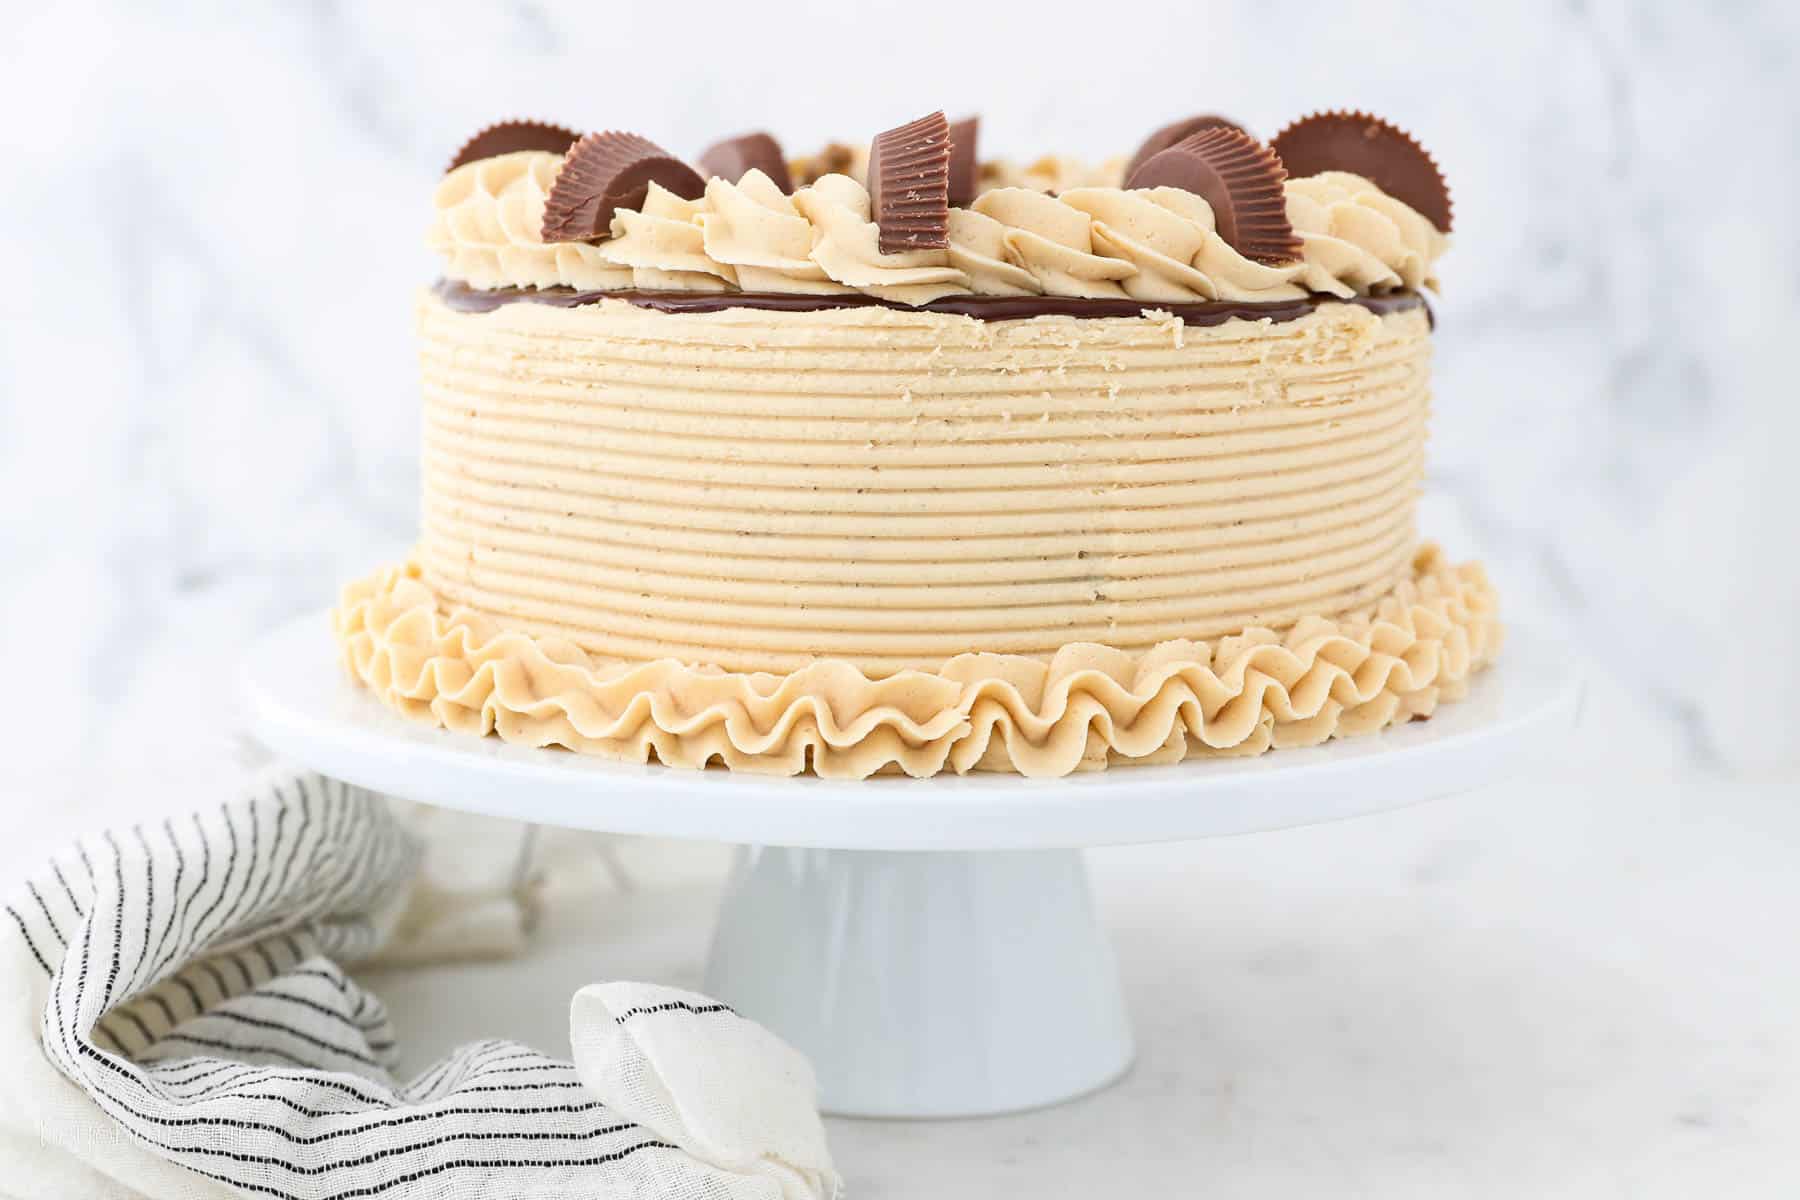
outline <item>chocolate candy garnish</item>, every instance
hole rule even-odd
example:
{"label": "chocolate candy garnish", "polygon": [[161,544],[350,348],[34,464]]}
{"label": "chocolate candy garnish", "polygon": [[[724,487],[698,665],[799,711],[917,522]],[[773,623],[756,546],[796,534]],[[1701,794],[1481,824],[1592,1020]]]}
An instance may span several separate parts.
{"label": "chocolate candy garnish", "polygon": [[703,173],[735,184],[752,169],[760,170],[784,193],[792,193],[793,186],[788,164],[776,139],[766,132],[759,131],[727,139],[714,144],[701,154],[698,161]]}
{"label": "chocolate candy garnish", "polygon": [[955,207],[963,207],[969,204],[977,193],[979,116],[969,116],[949,125],[950,155],[948,170],[948,204]]}
{"label": "chocolate candy garnish", "polygon": [[868,170],[868,185],[874,218],[879,228],[878,247],[883,254],[948,247],[950,133],[946,116],[940,111],[878,135],[871,146]]}
{"label": "chocolate candy garnish", "polygon": [[1287,218],[1283,185],[1286,177],[1282,163],[1269,148],[1235,128],[1213,127],[1195,134],[1152,156],[1125,180],[1127,189],[1173,187],[1199,195],[1212,207],[1218,235],[1245,258],[1271,265],[1299,260],[1303,249]]}
{"label": "chocolate candy garnish", "polygon": [[1231,128],[1248,135],[1248,130],[1236,122],[1217,114],[1201,114],[1167,124],[1149,135],[1130,159],[1123,175],[1128,179],[1150,158],[1156,154],[1195,134],[1211,128]]}
{"label": "chocolate candy garnish", "polygon": [[562,154],[581,137],[579,133],[557,124],[525,120],[510,120],[486,126],[462,145],[446,168],[446,174],[470,162],[521,151],[541,151]]}
{"label": "chocolate candy garnish", "polygon": [[1288,125],[1271,143],[1290,175],[1299,178],[1327,171],[1344,171],[1367,178],[1384,192],[1417,211],[1444,234],[1452,228],[1452,205],[1446,181],[1434,160],[1411,135],[1383,119],[1361,111],[1331,111],[1310,115]]}
{"label": "chocolate candy garnish", "polygon": [[685,199],[698,199],[704,192],[705,182],[695,170],[655,144],[635,134],[609,131],[588,134],[571,147],[546,199],[541,235],[544,242],[585,241],[609,237],[613,214],[618,208],[635,209],[642,205],[652,182]]}

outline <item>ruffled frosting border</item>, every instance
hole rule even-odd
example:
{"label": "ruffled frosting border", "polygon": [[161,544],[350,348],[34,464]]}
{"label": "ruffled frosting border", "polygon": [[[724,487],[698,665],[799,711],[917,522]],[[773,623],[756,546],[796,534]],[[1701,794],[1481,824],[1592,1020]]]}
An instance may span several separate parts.
{"label": "ruffled frosting border", "polygon": [[922,778],[943,771],[995,770],[1050,777],[1122,763],[1168,763],[1194,755],[1246,755],[1372,732],[1433,713],[1439,703],[1463,697],[1473,674],[1495,660],[1503,638],[1495,593],[1479,563],[1448,565],[1429,544],[1419,551],[1410,575],[1368,609],[1334,619],[1309,617],[1282,631],[1258,628],[1214,641],[1170,641],[1136,654],[1086,642],[1067,645],[1050,658],[966,653],[933,672],[908,671],[873,679],[848,662],[823,659],[787,675],[730,672],[668,660],[632,663],[598,659],[567,640],[508,631],[478,611],[444,608],[413,562],[387,568],[346,587],[332,619],[344,664],[355,679],[403,714],[456,731],[628,760],[697,768],[718,762],[734,770],[847,778],[899,772]]}

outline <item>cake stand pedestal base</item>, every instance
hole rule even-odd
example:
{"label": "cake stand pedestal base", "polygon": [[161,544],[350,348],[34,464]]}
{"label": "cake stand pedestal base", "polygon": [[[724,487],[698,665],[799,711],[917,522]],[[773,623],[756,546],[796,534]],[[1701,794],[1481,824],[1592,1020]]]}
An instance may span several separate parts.
{"label": "cake stand pedestal base", "polygon": [[1082,856],[1075,850],[959,852],[869,851],[762,847],[743,849],[723,901],[704,990],[806,1050],[819,1074],[822,1108],[834,1114],[876,1117],[966,1116],[1000,1113],[1055,1103],[1099,1088],[1126,1071],[1134,1053],[1129,1023],[1108,940],[1095,917]]}

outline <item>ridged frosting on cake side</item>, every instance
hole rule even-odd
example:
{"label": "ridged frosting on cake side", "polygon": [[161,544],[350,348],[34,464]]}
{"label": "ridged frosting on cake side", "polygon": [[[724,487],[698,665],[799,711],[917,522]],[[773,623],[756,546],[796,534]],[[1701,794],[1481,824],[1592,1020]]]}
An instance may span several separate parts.
{"label": "ridged frosting on cake side", "polygon": [[611,300],[573,310],[518,303],[484,315],[454,312],[428,293],[418,302],[426,405],[421,579],[448,609],[478,611],[519,632],[566,641],[599,658],[707,663],[733,670],[788,672],[825,657],[872,677],[939,665],[969,650],[1050,658],[1069,643],[1102,643],[1130,651],[1359,611],[1391,591],[1410,573],[1428,402],[1428,320],[1418,309],[1383,316],[1335,302],[1297,320],[1194,327],[1152,316],[995,322],[890,308],[666,314]]}
{"label": "ridged frosting on cake side", "polygon": [[701,200],[685,201],[653,185],[640,209],[619,211],[607,241],[543,243],[541,232],[545,196],[563,161],[559,155],[527,150],[464,164],[448,174],[436,190],[428,243],[444,255],[446,276],[479,288],[564,286],[584,290],[649,288],[818,292],[848,289],[912,304],[956,294],[1135,298],[1149,300],[1280,300],[1314,292],[1343,297],[1435,285],[1433,267],[1449,241],[1424,218],[1361,177],[1335,172],[1286,181],[1287,214],[1304,247],[1301,261],[1272,267],[1246,259],[1217,235],[1211,207],[1199,196],[1173,188],[1080,187],[1055,196],[1024,188],[993,188],[950,213],[949,248],[881,255],[867,188],[847,175],[827,175],[789,197],[757,170],[732,183],[714,178]]}
{"label": "ridged frosting on cake side", "polygon": [[1462,697],[1474,673],[1494,660],[1502,639],[1494,593],[1478,565],[1451,566],[1426,547],[1391,589],[1363,608],[1332,619],[1310,616],[1279,632],[1261,626],[1211,641],[1170,641],[1140,654],[1083,642],[1064,646],[1049,660],[992,654],[961,654],[938,668],[871,678],[839,659],[816,662],[786,674],[745,674],[664,661],[629,663],[599,659],[567,639],[521,633],[477,611],[444,604],[414,565],[388,569],[347,588],[332,618],[343,658],[351,674],[398,712],[460,732],[497,735],[509,741],[692,768],[719,762],[735,770],[857,778],[894,770],[921,777],[944,771],[996,770],[1051,777],[1115,764],[1173,762],[1192,755],[1247,754],[1367,733],[1434,712],[1438,703]]}

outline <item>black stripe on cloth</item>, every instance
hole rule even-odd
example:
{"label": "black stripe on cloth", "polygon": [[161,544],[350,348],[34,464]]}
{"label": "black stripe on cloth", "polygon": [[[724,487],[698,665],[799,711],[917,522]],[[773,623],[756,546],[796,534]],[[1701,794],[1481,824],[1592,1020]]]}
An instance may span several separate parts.
{"label": "black stripe on cloth", "polygon": [[[296,1005],[307,1009],[357,1031],[364,1036],[381,1030],[387,1024],[383,1019],[364,1023],[355,1020],[347,1013],[306,997],[275,989],[272,985],[284,977],[278,976],[256,990],[251,997],[255,999],[267,999]],[[370,1042],[371,1049],[377,1048],[374,1042]]]}
{"label": "black stripe on cloth", "polygon": [[378,1194],[396,1186],[408,1184],[453,1170],[479,1169],[484,1170],[524,1167],[559,1169],[604,1165],[622,1160],[644,1149],[678,1149],[674,1145],[658,1140],[647,1140],[604,1155],[583,1159],[567,1159],[539,1161],[458,1159],[446,1162],[385,1181],[377,1185],[340,1192],[323,1200],[352,1200]]}
{"label": "black stripe on cloth", "polygon": [[[252,1016],[230,1008],[220,1008],[207,1013],[201,1020],[227,1022],[278,1033],[332,1054],[354,1060],[380,1070],[383,1064],[368,1055],[349,1047],[342,1046],[281,1022]],[[259,993],[239,998],[238,1003],[251,1003]]]}
{"label": "black stripe on cloth", "polygon": [[[209,923],[222,904],[229,889],[236,866],[238,854],[238,839],[235,825],[231,819],[229,807],[222,804],[221,809],[227,836],[227,850],[224,875],[221,880],[218,893],[201,913],[189,930],[189,946],[196,950],[208,944],[211,935],[205,932]],[[210,844],[197,811],[193,816],[193,823],[204,847]]]}
{"label": "black stripe on cloth", "polygon": [[669,1001],[654,1005],[635,1007],[615,1016],[615,1022],[622,1025],[628,1020],[638,1016],[678,1010],[697,1015],[705,1015],[722,1012],[736,1016],[735,1010],[723,1003],[716,1003],[698,1006],[682,1001]]}
{"label": "black stripe on cloth", "polygon": [[4,909],[12,918],[19,933],[33,957],[48,976],[53,974],[52,969],[36,945],[21,914],[9,903]]}
{"label": "black stripe on cloth", "polygon": [[143,1021],[131,1008],[116,1008],[108,1015],[117,1017],[127,1021],[135,1028],[142,1038],[142,1046],[146,1047],[158,1040]]}
{"label": "black stripe on cloth", "polygon": [[192,1016],[198,1016],[206,1010],[206,1006],[198,991],[184,973],[179,973],[170,977],[171,982],[186,992],[193,1009]]}
{"label": "black stripe on cloth", "polygon": [[[235,930],[251,894],[251,887],[258,882],[258,868],[261,837],[261,821],[260,814],[263,806],[260,801],[245,806],[244,811],[248,818],[249,830],[244,881],[237,888],[229,908],[219,921],[218,932],[220,936],[231,936]],[[267,883],[265,877],[260,881]]]}
{"label": "black stripe on cloth", "polygon": [[[54,970],[39,951],[28,931],[23,916],[8,904],[7,911],[11,914],[33,956],[51,979],[49,991],[51,1017],[59,1030],[63,1027],[61,989],[56,982]],[[45,901],[32,882],[27,881],[27,887],[66,955],[68,948],[68,941],[56,924]]]}
{"label": "black stripe on cloth", "polygon": [[[469,1131],[450,1133],[415,1143],[379,1149],[357,1157],[313,1165],[303,1165],[278,1157],[203,1145],[185,1146],[163,1143],[133,1128],[134,1136],[170,1154],[200,1156],[275,1168],[300,1177],[316,1177],[332,1172],[369,1166],[392,1158],[421,1152],[457,1142],[499,1140],[531,1142],[575,1142],[641,1128],[628,1123],[595,1132],[537,1131],[497,1134]],[[624,1155],[598,1155],[591,1159],[551,1161],[513,1160],[483,1164],[493,1166],[599,1165]],[[654,1144],[669,1149],[677,1148],[667,1142],[640,1143],[635,1149]],[[217,1122],[222,1126],[229,1126],[231,1122]],[[247,1185],[235,1180],[239,1187]]]}
{"label": "black stripe on cloth", "polygon": [[[282,846],[288,812],[288,804],[278,789],[273,789],[278,801],[275,811],[274,829],[268,852],[266,865],[258,873],[258,882],[254,896],[247,896],[246,911],[253,914],[261,912],[274,880],[273,865]],[[255,868],[259,863],[255,840],[253,835],[252,850],[252,864]]]}
{"label": "black stripe on cloth", "polygon": [[[673,1145],[658,1141],[647,1141],[604,1155],[581,1159],[528,1160],[480,1159],[451,1160],[385,1180],[381,1183],[334,1193],[321,1200],[359,1200],[451,1171],[526,1168],[562,1170],[576,1167],[597,1166],[622,1160],[644,1149],[677,1149]],[[296,1194],[269,1185],[245,1182],[186,1164],[187,1168],[204,1177],[227,1184],[242,1191],[276,1197],[280,1200],[305,1200]]]}
{"label": "black stripe on cloth", "polygon": [[[265,1099],[277,1102],[304,1116],[312,1118],[351,1117],[370,1110],[314,1110],[281,1095],[210,1090],[201,1094],[178,1097],[179,1104],[189,1104],[226,1099]],[[96,1093],[133,1116],[153,1123],[171,1120],[141,1113],[126,1100],[93,1081],[89,1081]],[[84,1045],[83,1051],[132,1083],[143,1083],[126,1069],[99,1056]],[[231,1122],[217,1119],[188,1119],[189,1123],[216,1126]],[[271,1069],[249,1068],[250,1073],[267,1076]],[[329,1082],[309,1079],[306,1083],[330,1086]],[[379,1129],[381,1122],[377,1121],[367,1129]],[[242,1076],[235,1076],[232,1083],[241,1082]]]}
{"label": "black stripe on cloth", "polygon": [[144,996],[144,1002],[154,1004],[160,1011],[166,1028],[172,1028],[181,1022],[167,1001],[159,991],[153,991]]}
{"label": "black stripe on cloth", "polygon": [[175,927],[181,899],[181,885],[185,870],[185,857],[174,833],[172,820],[166,817],[160,825],[175,860],[174,876],[171,885],[171,898],[166,918],[155,949],[150,955],[152,964],[147,973],[150,979],[157,979],[168,964],[170,955],[168,940]]}
{"label": "black stripe on cloth", "polygon": [[[149,979],[161,979],[165,970],[177,959],[192,949],[191,939],[193,927],[187,922],[192,905],[209,880],[211,860],[210,847],[202,831],[200,849],[201,857],[199,871],[192,888],[184,897],[181,893],[181,882],[186,870],[186,858],[171,818],[164,818],[163,827],[176,861],[176,867],[169,913],[154,963],[146,973]],[[186,968],[181,968],[164,981],[172,981],[186,991],[197,1013],[205,1009],[198,993],[185,976]],[[195,828],[199,830],[197,815]]]}
{"label": "black stripe on cloth", "polygon": [[460,1083],[477,1075],[480,1069],[498,1053],[510,1049],[512,1044],[501,1040],[490,1039],[464,1046],[406,1086],[403,1094],[410,1098],[441,1098],[437,1094],[446,1081],[455,1073],[458,1083],[445,1089],[445,1094],[461,1091]]}
{"label": "black stripe on cloth", "polygon": [[[179,1042],[244,1056],[261,1056],[278,1060],[295,1070],[309,1073],[306,1082],[311,1085],[341,1092],[363,1103],[379,1107],[395,1107],[398,1098],[373,1096],[339,1079],[324,1077],[328,1075],[343,1075],[348,1073],[329,1069],[307,1061],[276,1047],[262,1044],[235,1043],[177,1031],[164,1036],[151,1048],[152,1052],[172,1042]],[[244,1064],[252,1066],[263,1066],[267,1064]]]}
{"label": "black stripe on cloth", "polygon": [[68,943],[51,913],[47,904],[33,882],[27,879],[26,886],[29,893],[37,905],[52,933],[59,944],[66,949]]}
{"label": "black stripe on cloth", "polygon": [[85,918],[85,911],[75,897],[74,893],[67,880],[58,861],[52,858],[51,865],[54,874],[78,919]]}
{"label": "black stripe on cloth", "polygon": [[155,884],[154,861],[140,824],[135,824],[130,828],[144,854],[145,876],[144,919],[141,933],[142,939],[137,962],[133,965],[128,995],[134,995],[152,982],[143,972],[143,968],[148,961],[152,952],[150,943],[154,910],[158,894]]}
{"label": "black stripe on cloth", "polygon": [[483,1085],[456,1088],[446,1094],[459,1097],[482,1094],[500,1094],[537,1091],[554,1088],[585,1087],[578,1077],[566,1080],[549,1080],[533,1083]]}
{"label": "black stripe on cloth", "polygon": [[[175,1118],[128,1110],[134,1120],[165,1128],[225,1128],[269,1134],[295,1146],[315,1146],[343,1138],[392,1129],[453,1116],[522,1116],[577,1115],[604,1110],[604,1105],[591,1101],[582,1103],[515,1108],[500,1106],[466,1106],[411,1113],[309,1135],[295,1134],[284,1126],[242,1118],[198,1117]],[[386,1155],[408,1153],[451,1140],[535,1140],[580,1141],[643,1128],[628,1121],[590,1130],[548,1131],[536,1130],[517,1132],[485,1128],[447,1135],[432,1142],[393,1147],[379,1153]],[[233,1099],[267,1099],[279,1101],[310,1118],[348,1117],[354,1113],[309,1110],[276,1093],[240,1094]],[[347,1162],[326,1165],[316,1170],[336,1169],[353,1164]]]}
{"label": "black stripe on cloth", "polygon": [[292,931],[284,931],[274,935],[288,950],[293,960],[284,974],[316,974],[335,980],[340,977],[315,969],[302,968],[299,966],[313,955],[304,949]]}
{"label": "black stripe on cloth", "polygon": [[261,963],[264,968],[263,982],[276,977],[280,972],[272,957],[260,941],[251,944],[248,949]]}
{"label": "black stripe on cloth", "polygon": [[197,970],[212,980],[217,994],[217,999],[207,1006],[203,1011],[230,1000],[236,991],[228,984],[211,959],[202,959],[191,968]]}
{"label": "black stripe on cloth", "polygon": [[[146,1070],[154,1075],[159,1083],[174,1086],[193,1083],[235,1070],[239,1076],[264,1071],[268,1068],[205,1056],[177,1058],[152,1061],[141,1064]],[[172,1071],[185,1070],[196,1066],[206,1068],[191,1075],[173,1076]]]}
{"label": "black stripe on cloth", "polygon": [[101,1012],[108,1012],[111,1008],[118,977],[121,969],[121,956],[126,910],[126,901],[123,874],[122,854],[111,830],[103,832],[103,839],[112,853],[112,862],[117,899],[117,908],[113,915],[112,940],[110,963],[101,999]]}
{"label": "black stripe on cloth", "polygon": [[471,1077],[479,1077],[484,1078],[491,1075],[505,1075],[553,1069],[567,1070],[572,1069],[569,1064],[547,1059],[540,1063],[514,1067],[506,1067],[495,1069],[484,1069]]}
{"label": "black stripe on cloth", "polygon": [[313,802],[304,774],[295,781],[299,799],[300,817],[288,855],[283,865],[274,894],[278,896],[288,896],[292,870],[303,845],[308,843],[311,829]]}
{"label": "black stripe on cloth", "polygon": [[[386,1158],[412,1153],[456,1140],[484,1140],[489,1137],[533,1141],[562,1140],[584,1140],[601,1134],[593,1131],[581,1134],[535,1132],[521,1135],[458,1134],[400,1147],[391,1147],[360,1158],[302,1168],[276,1159],[202,1147],[181,1147],[158,1141],[115,1114],[133,1137],[168,1154],[189,1154],[230,1158],[237,1161],[280,1167],[297,1174],[319,1175],[329,1171],[365,1165]],[[520,1159],[498,1160],[462,1159],[441,1163],[375,1185],[340,1192],[328,1200],[377,1194],[403,1181],[434,1176],[448,1170],[474,1168],[543,1168],[560,1169],[607,1164],[654,1145],[671,1150],[677,1147],[661,1142],[645,1142],[607,1154],[581,1159],[534,1160]],[[209,1172],[186,1161],[182,1165],[203,1176],[254,1192],[297,1200],[304,1199],[282,1189]],[[104,1088],[96,1088],[97,1096],[122,1109],[127,1116],[154,1122],[154,1118],[142,1114]],[[617,1132],[637,1127],[627,1124],[606,1132]],[[105,1062],[116,1071],[125,1073],[117,1064]],[[229,1125],[230,1121],[212,1122],[215,1127]],[[88,1046],[81,1047],[88,1055],[96,1054]]]}
{"label": "black stripe on cloth", "polygon": [[[391,1095],[385,1098],[374,1096],[343,1081],[344,1072],[331,1072],[296,1060],[288,1059],[294,1067],[306,1073],[301,1080],[308,1086],[337,1091],[367,1105],[379,1108],[394,1108],[400,1105],[398,1098]],[[108,1066],[134,1083],[142,1085],[147,1081],[87,1047],[78,1044],[78,1048]],[[221,1042],[211,1042],[210,1047],[246,1053],[269,1053],[271,1057],[284,1057],[277,1051],[265,1051],[255,1047],[234,1046]],[[207,1045],[207,1040],[175,1032],[159,1042],[158,1047],[176,1039]],[[264,1065],[233,1062],[227,1065],[247,1067],[251,1073],[263,1072],[265,1076],[273,1070]],[[191,1094],[182,1098],[189,1101],[197,1097]],[[156,1063],[147,1063],[147,1067],[154,1071]]]}
{"label": "black stripe on cloth", "polygon": [[537,1051],[527,1048],[523,1048],[512,1042],[500,1041],[491,1046],[489,1052],[483,1054],[478,1063],[471,1063],[470,1076],[488,1073],[503,1064],[528,1060],[535,1063],[553,1062]]}
{"label": "black stripe on cloth", "polygon": [[[88,970],[91,957],[92,936],[95,920],[85,919],[82,925],[82,946],[77,956],[78,961],[71,1006],[75,1022],[65,1022],[62,1027],[65,1044],[71,1035],[68,1025],[79,1022],[86,992]],[[93,875],[92,868],[84,847],[77,843],[77,849],[92,884]],[[104,1027],[101,1021],[97,1019],[94,1028],[97,1033],[105,1033],[118,1050],[118,1042]],[[97,889],[90,893],[97,913],[98,900]],[[77,1031],[74,1045],[78,1048],[81,1044]]]}

